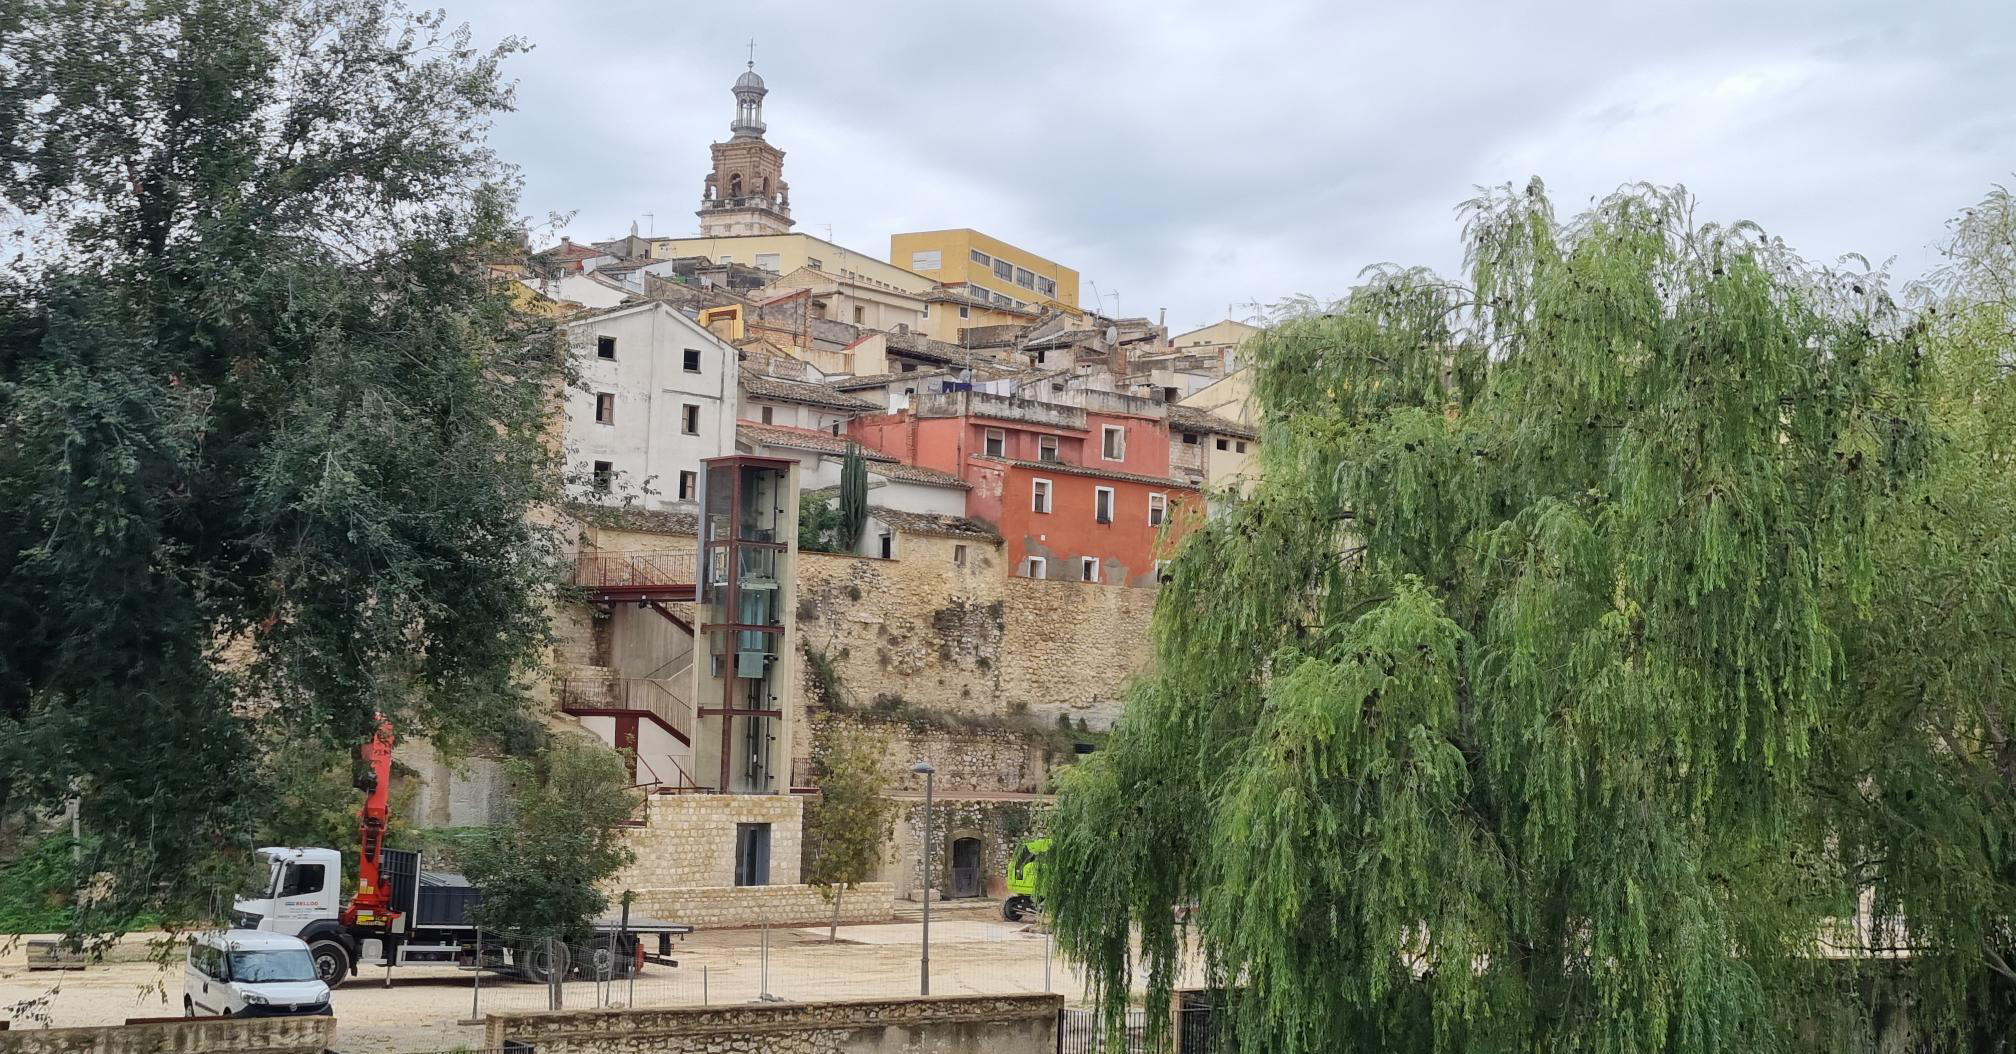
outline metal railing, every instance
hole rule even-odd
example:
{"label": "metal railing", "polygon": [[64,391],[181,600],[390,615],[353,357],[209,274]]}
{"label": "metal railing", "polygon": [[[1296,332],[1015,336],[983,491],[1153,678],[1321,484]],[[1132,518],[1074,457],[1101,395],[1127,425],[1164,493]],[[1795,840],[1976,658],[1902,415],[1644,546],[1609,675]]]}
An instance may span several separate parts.
{"label": "metal railing", "polygon": [[583,588],[600,589],[627,587],[690,586],[696,582],[697,555],[689,550],[640,552],[620,551],[582,552],[577,558],[575,583]]}

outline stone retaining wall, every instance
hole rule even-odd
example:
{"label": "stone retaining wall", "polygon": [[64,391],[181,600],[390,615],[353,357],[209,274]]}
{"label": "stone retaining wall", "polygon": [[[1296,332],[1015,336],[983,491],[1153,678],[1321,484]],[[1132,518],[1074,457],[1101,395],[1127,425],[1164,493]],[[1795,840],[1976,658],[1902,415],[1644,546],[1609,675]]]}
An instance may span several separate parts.
{"label": "stone retaining wall", "polygon": [[799,882],[803,800],[795,795],[682,794],[655,796],[649,801],[646,826],[628,829],[626,841],[635,860],[609,882],[609,891],[733,887],[738,823],[770,823],[771,839],[769,886],[791,886]]}
{"label": "stone retaining wall", "polygon": [[700,1007],[652,1010],[563,1011],[492,1015],[486,1019],[486,1047],[497,1050],[509,1041],[530,1043],[539,1054],[1052,1054],[1057,1048],[1056,1028],[1064,997],[1056,994],[767,1004],[722,1008]]}
{"label": "stone retaining wall", "polygon": [[220,1054],[323,1054],[335,1037],[335,1020],[329,1016],[161,1022],[131,1025],[12,1030],[0,1031],[0,1054]]}
{"label": "stone retaining wall", "polygon": [[[706,928],[760,925],[808,925],[828,923],[833,917],[833,906],[813,885],[786,885],[704,887],[636,890],[635,906],[649,917]],[[840,923],[884,922],[892,917],[894,886],[884,881],[851,886],[840,899]]]}

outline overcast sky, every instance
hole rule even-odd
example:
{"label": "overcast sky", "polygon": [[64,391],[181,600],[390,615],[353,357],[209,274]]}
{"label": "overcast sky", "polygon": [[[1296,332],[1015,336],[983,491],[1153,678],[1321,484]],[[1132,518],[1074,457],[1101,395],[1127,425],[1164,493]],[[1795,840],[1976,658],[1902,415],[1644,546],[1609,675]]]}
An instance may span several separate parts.
{"label": "overcast sky", "polygon": [[1341,296],[1364,265],[1390,261],[1454,271],[1460,260],[1458,205],[1479,185],[1544,177],[1564,215],[1626,181],[1681,182],[1699,196],[1701,219],[1752,219],[1817,260],[1857,251],[1909,278],[1930,265],[1946,218],[2016,172],[2016,0],[1672,0],[1324,2],[1137,0],[803,4],[674,0],[444,0],[485,39],[520,34],[536,47],[506,67],[519,84],[518,111],[498,121],[494,144],[525,173],[527,213],[575,212],[569,236],[594,241],[628,231],[692,234],[710,142],[728,137],[733,83],[756,37],[769,140],[783,149],[797,230],[885,259],[891,232],[970,226],[1080,270],[1087,308],[1096,282],[1108,311],[1153,316],[1164,307],[1175,332],[1290,295]]}

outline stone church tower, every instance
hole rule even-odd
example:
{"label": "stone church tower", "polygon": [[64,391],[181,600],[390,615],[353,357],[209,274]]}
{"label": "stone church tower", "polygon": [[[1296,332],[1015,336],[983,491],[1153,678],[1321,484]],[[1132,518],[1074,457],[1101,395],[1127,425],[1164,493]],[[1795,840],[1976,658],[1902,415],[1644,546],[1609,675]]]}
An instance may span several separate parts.
{"label": "stone church tower", "polygon": [[761,108],[767,90],[761,77],[754,72],[752,60],[747,71],[738,78],[732,90],[737,104],[731,140],[711,144],[713,170],[706,178],[699,212],[701,237],[759,235],[788,233],[794,222],[790,217],[788,186],[782,179],[783,152],[765,140]]}

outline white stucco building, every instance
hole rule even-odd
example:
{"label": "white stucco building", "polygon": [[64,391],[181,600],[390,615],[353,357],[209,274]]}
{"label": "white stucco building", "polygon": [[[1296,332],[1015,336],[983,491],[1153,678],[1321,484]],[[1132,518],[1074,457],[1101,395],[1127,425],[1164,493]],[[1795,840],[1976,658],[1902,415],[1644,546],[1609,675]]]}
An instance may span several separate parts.
{"label": "white stucco building", "polygon": [[566,393],[565,453],[571,493],[583,501],[619,502],[628,499],[645,508],[688,506],[697,498],[700,460],[734,453],[739,391],[737,350],[679,310],[661,301],[646,301],[574,318],[563,325],[579,379]]}

